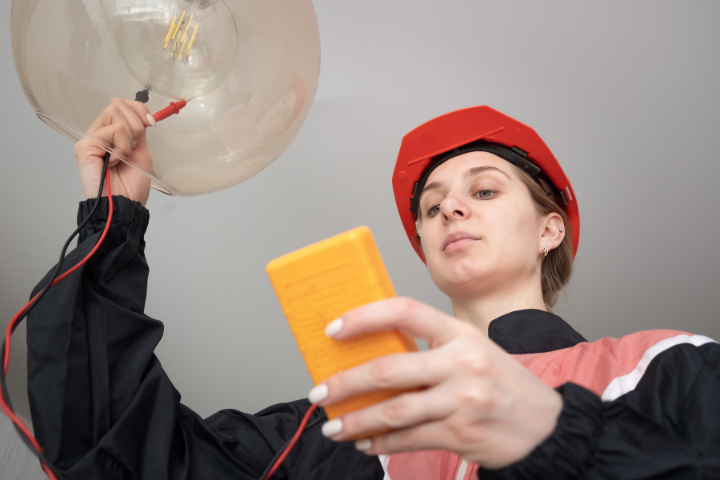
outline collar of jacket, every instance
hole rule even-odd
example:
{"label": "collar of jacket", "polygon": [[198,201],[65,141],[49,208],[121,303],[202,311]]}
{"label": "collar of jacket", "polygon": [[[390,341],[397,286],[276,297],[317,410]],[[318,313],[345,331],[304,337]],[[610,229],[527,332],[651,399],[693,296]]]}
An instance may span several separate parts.
{"label": "collar of jacket", "polygon": [[490,322],[488,330],[489,338],[495,342],[509,354],[520,354],[543,353],[575,346],[579,343],[588,341],[577,332],[559,316],[540,310],[531,309],[511,312]]}

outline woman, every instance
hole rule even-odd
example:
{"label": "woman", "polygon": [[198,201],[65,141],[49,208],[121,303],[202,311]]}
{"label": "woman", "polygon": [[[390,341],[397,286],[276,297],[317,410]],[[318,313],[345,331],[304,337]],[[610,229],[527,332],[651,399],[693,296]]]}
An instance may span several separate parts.
{"label": "woman", "polygon": [[[340,479],[599,478],[712,478],[720,475],[720,417],[715,406],[720,395],[720,346],[704,337],[668,331],[650,332],[589,343],[549,310],[568,277],[579,225],[571,187],[549,151],[533,130],[485,106],[452,113],[421,126],[405,138],[394,178],[398,207],[409,236],[439,288],[452,299],[454,318],[408,298],[391,299],[355,309],[328,325],[327,334],[338,339],[376,330],[396,328],[428,341],[431,350],[381,358],[332,377],[309,392],[310,401],[324,405],[373,389],[419,387],[423,388],[307,430],[276,476],[294,479]],[[116,210],[110,232],[95,260],[54,288],[28,320],[29,384],[34,428],[47,456],[68,478],[257,479],[277,450],[291,436],[310,404],[306,401],[276,405],[254,415],[225,410],[204,420],[184,406],[152,352],[162,333],[162,324],[143,315],[147,269],[143,254],[149,182],[126,165],[116,162],[111,179]],[[93,125],[93,134],[141,161],[151,161],[144,139],[147,109],[139,103],[114,100]],[[97,190],[103,151],[83,140],[75,147],[86,197]],[[78,248],[67,257],[70,265],[89,252],[104,223],[101,217],[83,231]],[[394,432],[352,444],[341,440],[388,427]],[[82,203],[79,218],[87,214],[90,202]]]}

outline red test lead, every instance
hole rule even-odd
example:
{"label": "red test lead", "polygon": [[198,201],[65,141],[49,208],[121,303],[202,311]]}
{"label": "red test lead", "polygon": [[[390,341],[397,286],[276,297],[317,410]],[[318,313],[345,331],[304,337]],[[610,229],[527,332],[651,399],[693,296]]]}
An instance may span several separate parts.
{"label": "red test lead", "polygon": [[171,102],[169,106],[159,111],[154,114],[147,114],[147,118],[151,126],[156,126],[157,122],[161,121],[171,116],[171,115],[178,114],[182,108],[184,108],[190,100],[181,100],[177,102]]}

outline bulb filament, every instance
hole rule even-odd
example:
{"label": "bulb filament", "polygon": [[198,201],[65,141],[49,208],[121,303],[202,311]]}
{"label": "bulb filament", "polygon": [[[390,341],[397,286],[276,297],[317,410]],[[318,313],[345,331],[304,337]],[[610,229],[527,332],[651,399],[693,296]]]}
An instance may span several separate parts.
{"label": "bulb filament", "polygon": [[[186,50],[185,48],[188,38],[188,32],[195,15],[190,15],[189,19],[184,23],[187,11],[183,11],[180,19],[176,25],[177,16],[174,17],[167,34],[164,42],[163,51],[165,51],[171,39],[173,42],[173,46],[169,57],[171,60],[174,58],[179,61],[186,60],[189,58],[189,54],[196,37],[197,31],[199,26],[196,21],[190,41]],[[182,35],[178,36],[179,31],[184,25],[184,30]]]}

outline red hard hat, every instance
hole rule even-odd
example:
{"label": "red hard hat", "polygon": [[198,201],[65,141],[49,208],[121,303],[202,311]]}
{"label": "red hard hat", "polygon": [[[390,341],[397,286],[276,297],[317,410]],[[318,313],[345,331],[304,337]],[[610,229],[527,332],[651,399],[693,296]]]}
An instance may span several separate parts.
{"label": "red hard hat", "polygon": [[522,168],[535,177],[539,175],[552,183],[556,200],[565,210],[572,226],[573,238],[573,258],[577,252],[580,228],[579,213],[575,194],[569,180],[551,151],[537,133],[531,128],[506,115],[487,106],[477,106],[451,112],[426,122],[404,136],[398,156],[392,180],[397,207],[408,238],[421,259],[425,261],[416,230],[414,201],[419,193],[430,167],[466,151],[490,151]]}

